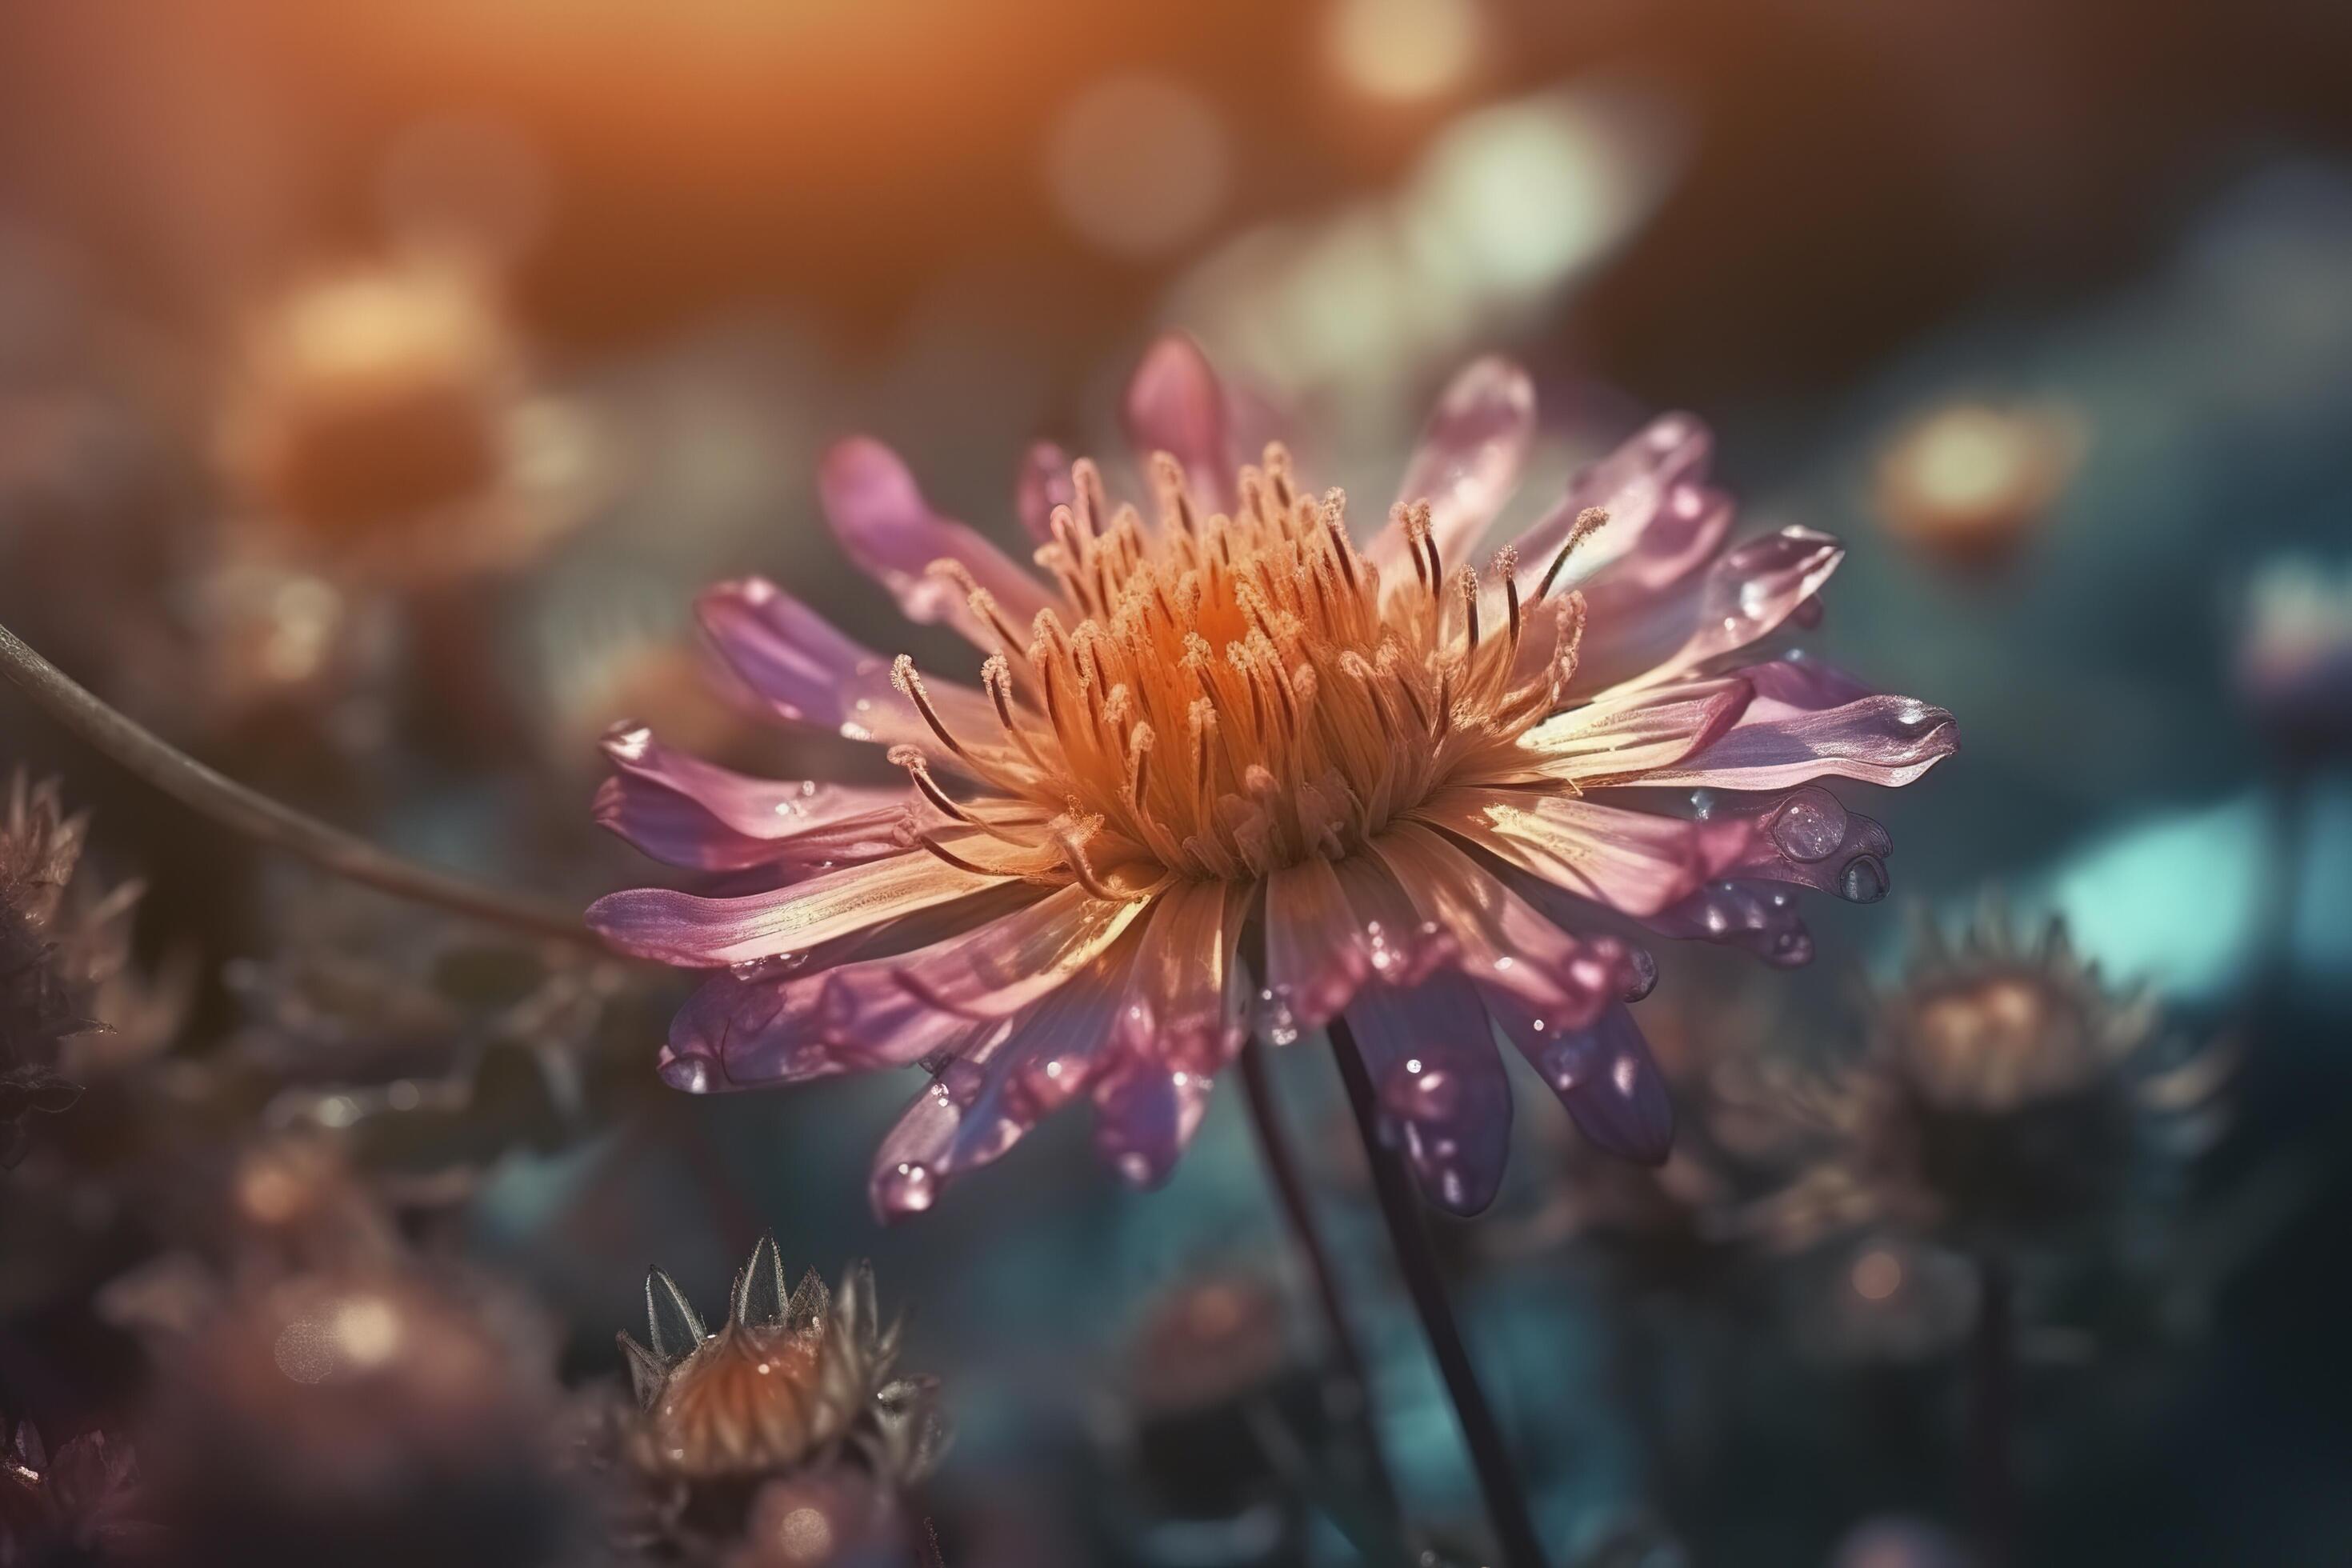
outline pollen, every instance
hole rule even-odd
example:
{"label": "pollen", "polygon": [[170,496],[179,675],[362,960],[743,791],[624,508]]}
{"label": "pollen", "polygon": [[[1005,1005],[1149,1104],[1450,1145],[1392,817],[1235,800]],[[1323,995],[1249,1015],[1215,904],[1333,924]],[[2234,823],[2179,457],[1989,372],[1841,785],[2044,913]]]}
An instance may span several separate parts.
{"label": "pollen", "polygon": [[[1526,603],[1508,551],[1481,569],[1442,561],[1426,502],[1392,511],[1412,571],[1391,581],[1350,542],[1343,493],[1301,494],[1278,445],[1239,471],[1230,510],[1205,508],[1168,457],[1151,464],[1152,519],[1130,504],[1112,508],[1093,464],[1073,466],[1070,502],[1055,508],[1036,563],[1058,586],[1062,605],[1039,612],[1024,641],[983,592],[969,595],[977,617],[1002,643],[981,670],[998,731],[959,734],[947,727],[910,660],[898,660],[894,679],[936,736],[939,752],[899,757],[931,805],[958,826],[1055,852],[1050,873],[1119,897],[1143,898],[1171,879],[1248,879],[1313,857],[1343,858],[1444,784],[1480,773],[1549,711],[1573,670],[1583,603],[1576,594],[1550,595],[1559,560]],[[929,768],[933,761],[1027,808],[951,799]],[[1529,616],[1557,616],[1558,638],[1522,638]],[[1580,519],[1570,551],[1603,521],[1597,510]],[[950,563],[933,572],[959,582]]]}

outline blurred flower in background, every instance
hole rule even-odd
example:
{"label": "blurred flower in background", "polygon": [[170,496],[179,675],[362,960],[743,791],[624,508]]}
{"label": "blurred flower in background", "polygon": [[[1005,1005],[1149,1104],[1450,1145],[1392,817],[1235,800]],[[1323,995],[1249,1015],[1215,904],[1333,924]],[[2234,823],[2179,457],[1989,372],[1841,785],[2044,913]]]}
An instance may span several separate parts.
{"label": "blurred flower in background", "polygon": [[2012,558],[2058,500],[2080,459],[2084,437],[2079,416],[2059,405],[2000,407],[1980,403],[1957,403],[1919,417],[1890,440],[1878,461],[1874,503],[1883,523],[1906,543],[1941,563],[1970,569],[2000,565]]}
{"label": "blurred flower in background", "polygon": [[2352,745],[2352,568],[2332,568],[2315,559],[2297,556],[2265,561],[2248,584],[2234,671],[2240,691],[2271,740],[2287,758],[2306,762],[2342,757]]}

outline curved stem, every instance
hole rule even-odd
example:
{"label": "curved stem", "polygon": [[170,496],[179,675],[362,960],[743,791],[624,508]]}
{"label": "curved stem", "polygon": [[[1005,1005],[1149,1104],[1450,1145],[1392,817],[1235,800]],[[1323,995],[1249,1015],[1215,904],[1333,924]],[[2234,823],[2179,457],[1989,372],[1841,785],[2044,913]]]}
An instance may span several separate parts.
{"label": "curved stem", "polygon": [[1337,1413],[1357,1427],[1363,1450],[1367,1482],[1376,1503],[1393,1526],[1400,1542],[1407,1537],[1405,1517],[1374,1419],[1367,1363],[1341,1303],[1336,1268],[1319,1232],[1301,1172],[1275,1106],[1262,1045],[1252,1037],[1240,1053],[1240,1071],[1254,1132],[1292,1240],[1311,1278],[1326,1331],[1336,1382],[1343,1385],[1347,1409]]}
{"label": "curved stem", "polygon": [[603,942],[567,908],[492,889],[393,855],[233,781],[181,752],[86,690],[5,626],[0,625],[0,670],[43,711],[138,777],[202,815],[257,842],[281,848],[331,874],[406,899],[497,925],[604,951]]}
{"label": "curved stem", "polygon": [[1506,1568],[1545,1568],[1545,1556],[1524,1489],[1513,1466],[1497,1421],[1479,1383],[1448,1298],[1417,1196],[1405,1166],[1383,1133],[1377,1095],[1353,1036],[1344,1019],[1334,1019],[1327,1028],[1371,1172],[1375,1193],[1409,1292],[1455,1412]]}

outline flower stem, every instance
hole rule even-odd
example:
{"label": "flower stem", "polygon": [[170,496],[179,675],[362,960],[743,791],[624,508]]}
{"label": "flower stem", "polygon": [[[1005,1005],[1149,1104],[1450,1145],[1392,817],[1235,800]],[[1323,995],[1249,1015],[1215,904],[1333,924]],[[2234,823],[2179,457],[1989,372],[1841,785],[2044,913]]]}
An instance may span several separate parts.
{"label": "flower stem", "polygon": [[1979,1294],[1978,1321],[1972,1342],[1969,1436],[1970,1479],[1978,1548],[1984,1568],[2003,1568],[2013,1560],[2015,1527],[2011,1443],[2016,1378],[2014,1279],[2006,1259],[1988,1252],[1978,1258]]}
{"label": "flower stem", "polygon": [[1245,1043],[1240,1056],[1240,1071],[1254,1131],[1292,1240],[1311,1279],[1327,1332],[1337,1398],[1326,1398],[1339,1415],[1356,1427],[1362,1448],[1366,1481],[1375,1503],[1393,1526],[1398,1541],[1407,1538],[1406,1520],[1377,1428],[1366,1362],[1341,1303],[1336,1268],[1318,1228],[1297,1162],[1275,1105],[1263,1046],[1254,1037]]}
{"label": "flower stem", "polygon": [[1334,1019],[1327,1028],[1371,1172],[1375,1194],[1414,1308],[1454,1410],[1506,1568],[1545,1568],[1545,1556],[1524,1489],[1510,1459],[1499,1426],[1477,1379],[1450,1303],[1411,1177],[1384,1134],[1376,1093],[1352,1033],[1344,1019]]}
{"label": "flower stem", "polygon": [[138,777],[202,815],[255,841],[288,851],[325,871],[407,900],[531,934],[603,950],[603,944],[570,909],[486,888],[394,855],[251,790],[186,755],[79,686],[4,626],[0,626],[0,670],[44,712]]}

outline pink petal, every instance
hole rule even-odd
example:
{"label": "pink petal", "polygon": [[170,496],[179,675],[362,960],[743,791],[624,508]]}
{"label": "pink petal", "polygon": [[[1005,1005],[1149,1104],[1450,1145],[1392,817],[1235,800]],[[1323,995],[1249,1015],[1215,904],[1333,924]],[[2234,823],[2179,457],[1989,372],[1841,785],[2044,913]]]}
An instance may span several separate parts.
{"label": "pink petal", "polygon": [[[1429,417],[1399,489],[1398,501],[1409,505],[1425,500],[1431,503],[1433,531],[1444,565],[1466,564],[1472,551],[1516,488],[1535,432],[1535,394],[1525,370],[1506,360],[1491,357],[1474,362],[1454,378]],[[1382,527],[1364,551],[1390,587],[1412,581],[1402,530]]]}
{"label": "pink petal", "polygon": [[1016,481],[1016,511],[1025,531],[1039,545],[1055,542],[1050,519],[1055,506],[1074,505],[1076,494],[1069,456],[1056,444],[1043,441],[1033,444],[1024,456]]}
{"label": "pink petal", "polygon": [[1448,830],[1529,873],[1558,884],[1590,900],[1636,917],[1654,914],[1685,897],[1740,858],[1753,835],[1746,823],[1734,819],[1694,821],[1606,805],[1581,796],[1538,789],[1517,790],[1458,787],[1444,790],[1413,810],[1412,816]]}
{"label": "pink petal", "polygon": [[866,788],[805,781],[772,781],[744,776],[660,744],[643,726],[623,725],[607,733],[603,747],[617,771],[598,791],[594,819],[645,853],[671,865],[718,872],[771,866],[795,875],[904,852],[898,830],[909,817],[913,796],[905,786]]}
{"label": "pink petal", "polygon": [[1511,782],[1555,780],[1588,788],[1643,782],[1655,771],[1675,765],[1726,733],[1753,700],[1753,687],[1744,677],[1736,675],[1658,688],[1621,689],[1544,721],[1521,739],[1528,763],[1523,775],[1506,775]]}
{"label": "pink petal", "polygon": [[1137,942],[1130,937],[1026,1010],[969,1042],[940,1066],[931,1085],[914,1101],[884,1142],[875,1167],[871,1194],[877,1215],[887,1221],[927,1206],[952,1181],[1001,1157],[1042,1120],[1087,1089],[1109,1062],[1114,1015],[1129,988]]}
{"label": "pink petal", "polygon": [[1662,590],[1712,555],[1713,542],[1694,556],[1699,543],[1715,527],[1713,493],[1699,490],[1713,443],[1705,425],[1687,414],[1660,416],[1606,457],[1577,474],[1559,503],[1516,540],[1521,593],[1532,595],[1583,510],[1599,506],[1609,513],[1609,522],[1565,566],[1554,592],[1601,580],[1604,574],[1622,569],[1632,579]]}
{"label": "pink petal", "polygon": [[[890,663],[846,637],[814,612],[763,579],[754,578],[716,585],[701,595],[697,607],[707,637],[730,667],[782,717],[864,742],[924,746],[944,764],[952,763],[914,706],[892,683]],[[926,677],[926,687],[935,709],[961,741],[983,743],[1002,730],[990,700],[977,689]]]}
{"label": "pink petal", "polygon": [[1958,748],[1952,714],[1911,699],[1885,694],[1857,695],[1825,709],[1815,704],[1853,691],[1853,682],[1834,673],[1816,674],[1811,661],[1774,661],[1742,671],[1758,688],[1757,699],[1727,732],[1698,751],[1643,781],[1663,785],[1772,791],[1830,775],[1889,786],[1908,784]]}
{"label": "pink petal", "polygon": [[1243,1039],[1242,1013],[1232,993],[1240,978],[1234,957],[1248,902],[1243,887],[1213,882],[1182,882],[1157,899],[1139,946],[1129,993],[1117,1019],[1119,1049],[1126,1057],[1213,1073],[1229,1061]]}
{"label": "pink petal", "polygon": [[[1717,560],[1701,584],[1682,646],[1641,673],[1640,681],[1650,684],[1691,671],[1710,659],[1744,647],[1776,630],[1824,585],[1843,558],[1838,541],[1810,530],[1792,527],[1738,544]],[[1605,666],[1619,631],[1596,618],[1587,637],[1586,657]],[[1621,619],[1617,628],[1638,629],[1639,616],[1632,627]]]}
{"label": "pink petal", "polygon": [[836,444],[825,457],[819,474],[820,500],[833,530],[852,560],[894,595],[908,617],[924,623],[946,622],[982,647],[996,648],[1003,638],[971,608],[969,590],[948,575],[931,572],[934,562],[958,563],[995,600],[1013,628],[1024,632],[1038,611],[1055,602],[1044,585],[970,527],[932,511],[907,468],[886,446],[860,437]]}
{"label": "pink petal", "polygon": [[1474,984],[1456,972],[1441,972],[1412,986],[1369,985],[1348,1006],[1346,1017],[1383,1110],[1402,1126],[1406,1158],[1424,1194],[1439,1206],[1458,1215],[1475,1215],[1491,1204],[1499,1187],[1507,1159],[1512,1106],[1508,1082],[1494,1043],[1492,1023]]}
{"label": "pink petal", "polygon": [[631,889],[599,899],[586,913],[589,925],[620,951],[683,967],[714,968],[799,953],[907,913],[980,894],[1003,884],[1007,879],[968,872],[919,851],[834,871],[771,891],[734,898],[705,898],[665,889]]}
{"label": "pink petal", "polygon": [[1266,972],[1261,1026],[1277,1045],[1320,1027],[1342,1011],[1360,986],[1376,978],[1387,984],[1412,984],[1448,955],[1437,929],[1422,919],[1404,892],[1381,866],[1366,857],[1352,856],[1336,864],[1317,857],[1276,871],[1266,879]]}
{"label": "pink petal", "polygon": [[992,1022],[1031,1006],[1079,973],[1143,914],[1142,905],[1107,903],[1074,885],[910,951],[780,978],[723,976],[708,983],[673,1024],[663,1068],[666,1081],[696,1091],[789,1082],[911,1063],[953,1044],[977,1023]]}
{"label": "pink petal", "polygon": [[1553,1032],[1587,1026],[1612,1002],[1633,990],[1640,979],[1632,952],[1613,936],[1579,936],[1563,930],[1454,844],[1422,824],[1403,821],[1374,841],[1373,850],[1411,896],[1420,914],[1444,929],[1456,952],[1455,964],[1493,1003],[1497,993],[1509,995]]}
{"label": "pink petal", "polygon": [[1166,452],[1179,463],[1193,493],[1221,510],[1233,508],[1237,468],[1231,448],[1229,416],[1223,387],[1198,345],[1187,336],[1172,332],[1157,339],[1144,354],[1127,387],[1122,414],[1130,444],[1146,462],[1156,452]]}

